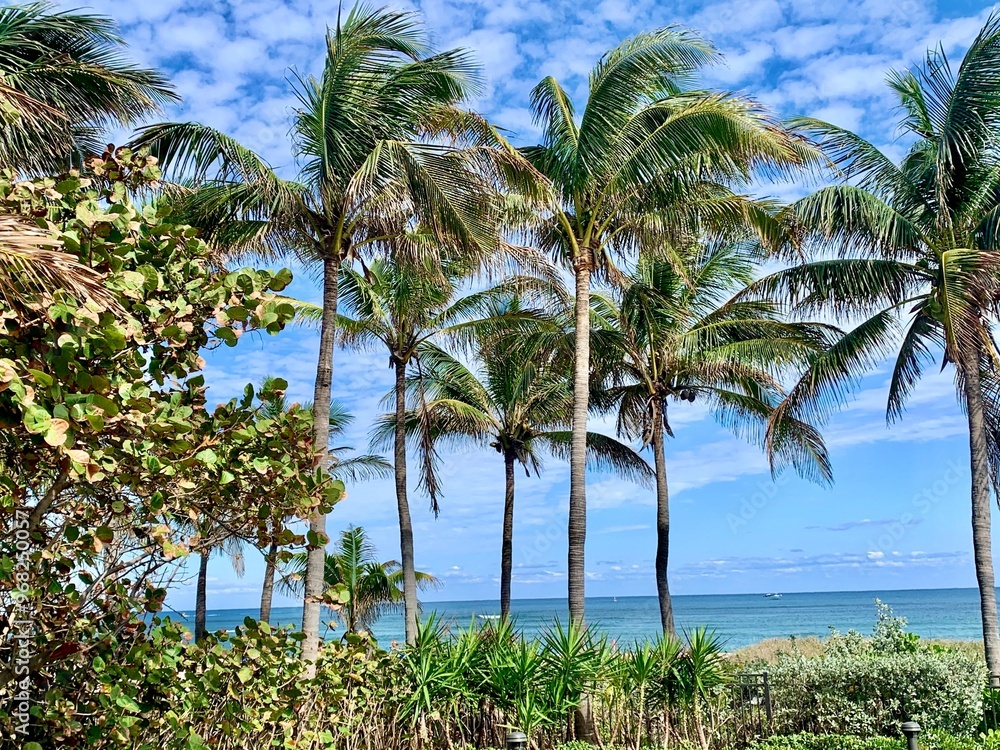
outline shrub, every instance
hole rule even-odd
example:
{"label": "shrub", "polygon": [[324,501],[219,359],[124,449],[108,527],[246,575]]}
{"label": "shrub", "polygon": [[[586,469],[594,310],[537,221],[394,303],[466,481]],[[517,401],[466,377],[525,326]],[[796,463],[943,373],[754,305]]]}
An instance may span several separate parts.
{"label": "shrub", "polygon": [[[861,737],[849,735],[799,733],[793,735],[777,736],[754,744],[749,750],[905,750],[906,744],[902,738],[888,737]],[[998,750],[1000,746],[1000,733],[990,733],[975,737],[956,737],[939,730],[931,730],[920,735],[920,746],[922,750]]]}
{"label": "shrub", "polygon": [[905,631],[905,619],[893,616],[890,608],[877,600],[878,619],[872,638],[868,639],[853,631],[843,635],[833,632],[824,655],[818,658],[806,658],[800,655],[782,655],[769,670],[775,711],[775,728],[780,732],[808,731],[860,735],[896,735],[901,722],[912,719],[929,729],[939,729],[959,735],[971,735],[981,725],[986,669],[981,660],[960,651],[921,644],[918,637]]}
{"label": "shrub", "polygon": [[905,741],[887,737],[861,737],[845,735],[799,733],[798,734],[773,737],[753,745],[751,750],[905,750]]}

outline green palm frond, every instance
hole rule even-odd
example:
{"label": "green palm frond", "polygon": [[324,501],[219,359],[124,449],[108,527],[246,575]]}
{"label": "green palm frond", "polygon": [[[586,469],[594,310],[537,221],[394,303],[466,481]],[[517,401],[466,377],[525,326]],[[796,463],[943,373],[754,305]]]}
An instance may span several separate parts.
{"label": "green palm frond", "polygon": [[[651,467],[635,450],[612,437],[597,432],[588,432],[586,437],[587,443],[587,467],[594,471],[610,473],[645,486],[651,486],[654,475]],[[550,452],[559,459],[568,460],[572,438],[572,431],[549,431],[538,437],[545,442]]]}
{"label": "green palm frond", "polygon": [[161,73],[132,65],[123,55],[124,43],[112,19],[75,10],[62,11],[48,1],[0,7],[0,69],[4,127],[0,136],[0,163],[25,172],[64,172],[72,160],[78,167],[82,157],[93,152],[98,132],[109,126],[130,126],[159,111],[162,105],[178,100],[172,86]]}

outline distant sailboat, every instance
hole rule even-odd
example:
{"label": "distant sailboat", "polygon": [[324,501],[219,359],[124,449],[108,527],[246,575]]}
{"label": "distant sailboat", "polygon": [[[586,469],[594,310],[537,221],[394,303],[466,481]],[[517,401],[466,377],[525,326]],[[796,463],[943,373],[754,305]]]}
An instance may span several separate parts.
{"label": "distant sailboat", "polygon": [[613,597],[613,602],[616,603],[617,603],[617,597]]}

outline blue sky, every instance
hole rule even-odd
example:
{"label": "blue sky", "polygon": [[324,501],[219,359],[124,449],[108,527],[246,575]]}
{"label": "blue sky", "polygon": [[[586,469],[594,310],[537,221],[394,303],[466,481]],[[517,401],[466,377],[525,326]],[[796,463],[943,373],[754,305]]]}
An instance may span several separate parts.
{"label": "blue sky", "polygon": [[[773,483],[760,452],[717,427],[700,404],[684,404],[671,411],[676,437],[666,445],[672,501],[671,585],[676,594],[975,586],[970,550],[967,437],[948,371],[920,384],[904,421],[889,430],[883,417],[888,366],[867,379],[853,406],[831,421],[824,431],[834,462],[836,484],[823,489],[788,475]],[[717,44],[728,64],[705,73],[706,84],[747,92],[784,115],[809,114],[857,130],[895,155],[893,104],[884,85],[884,71],[916,62],[938,41],[956,59],[974,36],[991,7],[975,1],[794,0],[538,2],[534,0],[428,0],[414,4],[390,1],[422,12],[439,47],[464,46],[476,51],[489,80],[488,90],[473,106],[513,133],[514,142],[531,142],[535,135],[526,106],[530,89],[542,76],[553,74],[582,102],[587,72],[602,52],[640,30],[676,23],[698,30]],[[91,0],[93,8],[117,19],[136,59],[169,72],[185,100],[167,118],[199,120],[223,129],[264,154],[278,168],[293,169],[287,135],[292,95],[286,81],[288,70],[319,71],[323,28],[336,20],[336,2],[253,0],[217,2]],[[489,451],[446,455],[443,513],[434,521],[422,496],[412,493],[418,568],[437,574],[446,584],[426,599],[490,599],[497,595],[503,468],[496,453]],[[651,491],[596,473],[589,480],[588,593],[592,595],[653,595],[654,499]],[[550,460],[541,478],[518,477],[514,597],[564,596],[567,466]],[[289,330],[276,337],[245,336],[236,349],[209,353],[207,376],[213,397],[224,401],[268,373],[288,379],[292,398],[306,401],[311,393],[317,344],[314,332]],[[344,444],[366,446],[368,428],[391,381],[386,356],[337,352],[334,392],[358,417]],[[365,525],[385,558],[398,556],[394,495],[390,481],[354,486],[329,519],[331,533],[352,524]],[[263,564],[250,554],[244,579],[238,579],[222,558],[212,562],[209,608],[256,606]],[[189,583],[170,596],[174,607],[190,607],[195,593]],[[316,300],[316,287],[301,273],[292,292]],[[768,193],[791,198],[803,188],[775,184]]]}

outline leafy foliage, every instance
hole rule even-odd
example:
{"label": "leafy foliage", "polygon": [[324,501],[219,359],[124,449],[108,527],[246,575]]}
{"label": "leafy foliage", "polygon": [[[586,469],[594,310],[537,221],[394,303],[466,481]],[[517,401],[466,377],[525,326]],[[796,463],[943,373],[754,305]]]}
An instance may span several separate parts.
{"label": "leafy foliage", "polygon": [[873,734],[895,735],[901,721],[914,720],[926,728],[966,735],[978,730],[983,714],[983,687],[986,683],[986,671],[982,660],[957,651],[920,644],[918,638],[905,630],[905,619],[894,617],[890,608],[878,601],[878,619],[870,640],[855,632],[831,635],[824,656],[809,658],[794,654],[783,654],[768,669],[776,711],[775,728],[781,732],[807,731],[851,734],[865,736]]}
{"label": "leafy foliage", "polygon": [[[175,561],[209,541],[184,531],[189,520],[211,519],[263,547],[271,541],[271,519],[307,515],[316,507],[331,507],[344,488],[316,472],[309,420],[299,413],[263,418],[261,408],[282,394],[283,381],[258,393],[249,385],[241,398],[207,409],[200,348],[235,344],[242,335],[254,330],[278,332],[293,312],[272,296],[291,280],[289,271],[220,271],[209,263],[209,250],[190,227],[175,224],[154,206],[135,207],[126,195],[159,176],[153,159],[124,150],[88,164],[89,177],[72,172],[62,178],[16,183],[0,179],[0,209],[25,216],[98,276],[110,305],[63,288],[27,295],[19,313],[0,305],[0,525],[0,599],[5,629],[13,628],[14,601],[27,608],[33,690],[39,695],[56,683],[68,684],[97,651],[111,655],[117,644],[141,644],[146,636],[142,613],[160,610]],[[15,640],[0,643],[0,693],[6,697],[22,682],[13,680]],[[283,546],[302,539],[288,531],[277,540]],[[28,545],[15,545],[15,528]],[[82,703],[90,699],[84,690],[74,697]]]}

